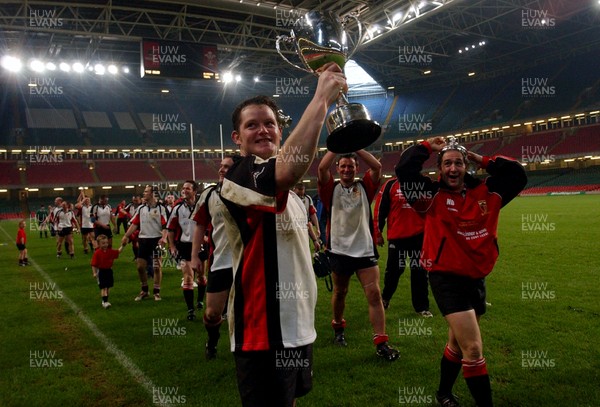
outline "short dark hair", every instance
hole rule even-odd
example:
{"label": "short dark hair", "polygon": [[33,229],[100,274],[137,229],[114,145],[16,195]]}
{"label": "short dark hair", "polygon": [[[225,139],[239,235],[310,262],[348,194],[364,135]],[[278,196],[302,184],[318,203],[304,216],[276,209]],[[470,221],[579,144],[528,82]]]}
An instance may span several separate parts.
{"label": "short dark hair", "polygon": [[336,161],[336,164],[337,166],[340,160],[345,158],[352,159],[356,162],[354,163],[358,163],[358,156],[354,153],[348,153],[340,155]]}
{"label": "short dark hair", "polygon": [[241,123],[241,111],[248,106],[253,105],[265,105],[269,107],[274,113],[275,117],[278,121],[278,125],[280,125],[278,117],[278,112],[279,108],[273,99],[267,96],[263,95],[259,95],[245,100],[238,104],[234,110],[232,114],[232,121],[233,129],[237,132],[239,132],[239,127]]}
{"label": "short dark hair", "polygon": [[294,188],[301,189],[305,189],[305,187],[304,183],[300,182],[298,183],[294,186]]}
{"label": "short dark hair", "polygon": [[187,183],[191,184],[193,189],[193,191],[197,191],[198,187],[198,185],[196,181],[192,180],[188,180],[184,181],[184,184]]}

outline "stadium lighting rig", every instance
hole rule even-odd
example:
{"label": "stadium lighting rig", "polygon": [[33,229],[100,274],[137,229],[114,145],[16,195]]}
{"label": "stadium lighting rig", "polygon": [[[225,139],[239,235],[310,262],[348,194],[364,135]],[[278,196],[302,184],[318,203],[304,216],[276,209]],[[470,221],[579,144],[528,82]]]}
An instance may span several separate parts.
{"label": "stadium lighting rig", "polygon": [[16,73],[26,71],[37,73],[52,72],[60,71],[66,73],[74,72],[82,74],[88,72],[98,75],[106,75],[104,74],[116,75],[120,73],[125,74],[130,72],[129,67],[124,65],[120,67],[113,63],[104,63],[99,61],[95,63],[86,63],[85,65],[79,61],[46,61],[36,58],[31,58],[25,63],[18,57],[10,55],[4,55],[0,62],[0,66],[7,71]]}

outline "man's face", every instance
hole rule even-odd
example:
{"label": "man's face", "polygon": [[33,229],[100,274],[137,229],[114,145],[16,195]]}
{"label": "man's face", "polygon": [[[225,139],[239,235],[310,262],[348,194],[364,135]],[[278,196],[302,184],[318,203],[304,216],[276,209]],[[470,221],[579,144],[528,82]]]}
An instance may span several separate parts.
{"label": "man's face", "polygon": [[219,182],[222,182],[226,174],[229,169],[233,164],[233,159],[229,158],[223,158],[220,164],[220,166],[218,172],[219,178]]}
{"label": "man's face", "polygon": [[139,205],[141,200],[141,198],[137,196],[134,196],[132,199],[132,203],[135,205]]}
{"label": "man's face", "polygon": [[355,175],[357,170],[358,166],[355,160],[351,158],[341,158],[338,163],[337,167],[337,171],[340,177],[341,183],[348,184],[354,182]]}
{"label": "man's face", "polygon": [[99,204],[102,205],[106,205],[108,201],[108,198],[106,197],[101,197],[99,200]]}
{"label": "man's face", "polygon": [[443,154],[439,169],[440,171],[441,180],[453,191],[458,191],[462,189],[464,184],[464,178],[466,171],[466,165],[462,154],[456,150],[449,150]]}
{"label": "man's face", "polygon": [[181,192],[184,199],[188,201],[193,200],[195,196],[195,192],[191,183],[185,183],[183,184]]}
{"label": "man's face", "polygon": [[278,125],[275,113],[267,105],[248,105],[240,112],[240,121],[239,132],[234,130],[232,134],[232,139],[239,147],[243,156],[255,155],[263,159],[267,159],[275,155],[279,148],[281,140],[281,130]]}
{"label": "man's face", "polygon": [[294,187],[294,192],[300,197],[304,197],[305,193],[305,188]]}
{"label": "man's face", "polygon": [[150,202],[153,196],[152,186],[149,186],[145,188],[143,195],[143,197],[146,202]]}

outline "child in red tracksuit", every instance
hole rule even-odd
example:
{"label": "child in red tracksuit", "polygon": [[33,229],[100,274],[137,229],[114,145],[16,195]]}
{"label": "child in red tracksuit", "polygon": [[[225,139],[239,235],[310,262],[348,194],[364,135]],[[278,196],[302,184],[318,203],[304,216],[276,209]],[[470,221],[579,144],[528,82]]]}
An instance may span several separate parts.
{"label": "child in red tracksuit", "polygon": [[112,267],[114,260],[118,258],[120,253],[122,250],[122,245],[118,250],[109,248],[109,242],[107,236],[101,234],[97,239],[98,247],[94,253],[91,260],[91,265],[93,273],[93,277],[97,279],[99,287],[101,291],[102,303],[102,307],[106,309],[112,305],[108,302],[109,290],[114,284],[114,280]]}

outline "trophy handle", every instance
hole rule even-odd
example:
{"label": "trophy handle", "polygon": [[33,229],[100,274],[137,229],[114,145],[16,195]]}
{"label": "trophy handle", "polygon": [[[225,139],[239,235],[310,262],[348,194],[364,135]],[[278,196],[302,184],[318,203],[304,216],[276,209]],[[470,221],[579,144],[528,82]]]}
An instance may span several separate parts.
{"label": "trophy handle", "polygon": [[355,13],[350,13],[344,17],[341,23],[344,29],[349,19],[353,19],[356,23],[358,28],[358,36],[353,51],[345,58],[349,59],[352,57],[358,48],[359,44],[362,40],[362,25],[360,21]]}
{"label": "trophy handle", "polygon": [[279,55],[289,64],[296,68],[306,72],[314,75],[316,73],[313,71],[309,70],[294,63],[290,61],[287,57],[282,54],[280,47],[280,42],[283,41],[287,43],[291,43],[295,40],[285,35],[279,35],[276,39],[276,49]]}

